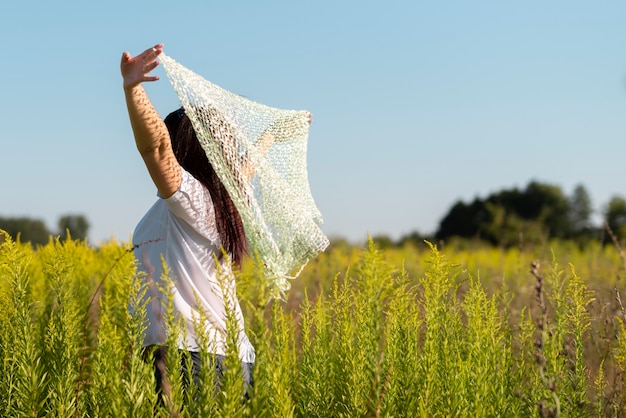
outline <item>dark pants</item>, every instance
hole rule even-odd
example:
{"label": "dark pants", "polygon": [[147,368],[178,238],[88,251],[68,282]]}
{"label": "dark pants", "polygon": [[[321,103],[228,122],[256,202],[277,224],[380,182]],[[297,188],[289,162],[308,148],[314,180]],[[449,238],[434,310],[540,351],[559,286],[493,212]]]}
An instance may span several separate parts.
{"label": "dark pants", "polygon": [[[167,355],[167,346],[150,346],[145,348],[144,357],[148,356],[152,353],[155,371],[156,385],[156,390],[160,397],[170,394],[170,388],[166,373]],[[181,355],[181,368],[183,388],[186,391],[190,384],[189,379],[190,374],[196,386],[200,385],[200,374],[201,360],[199,352],[183,350],[178,349]],[[215,376],[214,380],[216,391],[220,390],[225,370],[225,357],[221,355],[213,355],[213,361],[215,369]],[[242,362],[242,377],[244,382],[245,394],[247,398],[249,389],[253,384],[252,371],[253,363]],[[188,369],[189,364],[192,367],[191,374]]]}

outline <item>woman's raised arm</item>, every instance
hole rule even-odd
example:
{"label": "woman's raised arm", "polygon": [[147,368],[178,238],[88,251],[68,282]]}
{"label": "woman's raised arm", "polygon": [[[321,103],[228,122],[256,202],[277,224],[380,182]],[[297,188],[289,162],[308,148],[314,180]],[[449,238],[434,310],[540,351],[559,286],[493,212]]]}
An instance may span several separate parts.
{"label": "woman's raised arm", "polygon": [[180,167],[172,150],[170,137],[166,126],[154,107],[141,83],[159,80],[157,76],[149,75],[151,71],[159,65],[157,58],[162,51],[163,45],[158,44],[133,57],[127,52],[123,53],[121,61],[121,71],[123,79],[123,85],[129,117],[133,131],[137,148],[143,159],[151,177],[160,194],[164,198],[168,198],[180,187],[182,176]]}

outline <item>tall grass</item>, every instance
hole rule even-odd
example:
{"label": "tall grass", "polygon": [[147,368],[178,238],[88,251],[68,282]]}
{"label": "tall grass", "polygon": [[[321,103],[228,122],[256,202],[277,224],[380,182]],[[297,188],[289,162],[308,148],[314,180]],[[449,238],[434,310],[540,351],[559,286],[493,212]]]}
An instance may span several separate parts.
{"label": "tall grass", "polygon": [[[53,241],[34,250],[5,236],[0,254],[0,416],[115,417],[121,416],[326,417],[545,417],[623,417],[626,356],[626,331],[619,293],[623,265],[615,248],[594,247],[584,252],[566,243],[550,243],[550,250],[500,250],[481,247],[440,249],[433,245],[380,251],[370,242],[366,248],[336,247],[310,263],[293,286],[286,301],[268,302],[261,274],[251,262],[238,273],[238,291],[244,311],[248,335],[257,349],[253,388],[243,387],[236,340],[232,331],[220,389],[215,386],[214,359],[205,349],[199,387],[186,384],[192,377],[181,372],[181,364],[190,365],[178,350],[167,350],[169,388],[164,399],[156,395],[153,363],[141,347],[146,289],[137,273],[129,247],[114,242],[95,249],[79,241]],[[174,345],[182,326],[172,312],[166,309],[170,345]]]}

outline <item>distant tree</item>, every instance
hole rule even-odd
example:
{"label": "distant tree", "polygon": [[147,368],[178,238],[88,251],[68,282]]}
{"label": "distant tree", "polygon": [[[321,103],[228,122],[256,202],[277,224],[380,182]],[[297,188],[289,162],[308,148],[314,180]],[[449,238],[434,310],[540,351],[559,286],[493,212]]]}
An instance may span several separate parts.
{"label": "distant tree", "polygon": [[36,219],[32,219],[25,217],[17,217],[15,218],[0,218],[0,229],[5,230],[10,235],[13,240],[17,240],[19,236],[20,242],[30,242],[33,246],[38,245],[44,245],[49,241],[51,234],[42,220]]}
{"label": "distant tree", "polygon": [[514,189],[506,189],[492,194],[483,200],[476,198],[469,206],[459,200],[442,220],[436,235],[437,239],[447,239],[451,237],[474,238],[479,238],[494,244],[506,246],[514,245],[522,240],[526,242],[541,240],[548,232],[551,237],[560,238],[567,237],[571,232],[571,226],[567,217],[568,211],[568,201],[562,190],[558,186],[532,181],[524,190]]}
{"label": "distant tree", "polygon": [[486,202],[486,207],[490,214],[490,222],[485,224],[483,236],[493,243],[505,247],[517,245],[522,242],[540,242],[543,235],[541,224],[535,221],[523,219],[515,210],[507,209],[504,205]]}
{"label": "distant tree", "polygon": [[578,184],[571,195],[568,200],[568,218],[571,226],[573,237],[579,237],[589,235],[592,230],[591,216],[593,212],[592,200],[586,189],[582,184]]}
{"label": "distant tree", "polygon": [[65,215],[60,218],[58,222],[59,234],[61,239],[63,240],[67,239],[68,231],[72,239],[83,240],[87,239],[88,233],[90,226],[88,221],[85,216],[81,215]]}
{"label": "distant tree", "polygon": [[389,248],[394,247],[394,243],[393,241],[389,236],[385,235],[379,235],[371,237],[372,241],[376,246],[379,249],[383,250]]}
{"label": "distant tree", "polygon": [[522,212],[518,213],[525,219],[538,221],[545,226],[550,236],[554,238],[566,238],[571,232],[571,227],[568,218],[568,202],[567,198],[559,186],[531,181],[524,191],[521,204],[521,208]]}
{"label": "distant tree", "polygon": [[604,214],[608,226],[619,240],[626,238],[626,198],[619,196],[613,196],[609,201],[606,207]]}
{"label": "distant tree", "polygon": [[488,210],[485,205],[484,201],[477,198],[470,204],[466,204],[461,201],[457,201],[441,221],[435,236],[437,240],[444,240],[454,236],[464,238],[474,238],[479,237],[485,223],[488,219],[490,215]]}

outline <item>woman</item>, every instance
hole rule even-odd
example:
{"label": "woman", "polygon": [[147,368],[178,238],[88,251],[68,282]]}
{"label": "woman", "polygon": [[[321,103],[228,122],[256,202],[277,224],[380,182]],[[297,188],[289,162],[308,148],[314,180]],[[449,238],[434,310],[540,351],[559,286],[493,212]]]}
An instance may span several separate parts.
{"label": "woman", "polygon": [[[238,348],[243,367],[245,384],[251,384],[251,369],[254,362],[254,350],[244,331],[241,309],[235,295],[235,286],[231,270],[231,262],[238,265],[247,251],[247,243],[241,219],[227,192],[215,173],[197,139],[190,121],[182,108],[161,119],[145,92],[142,83],[156,81],[158,77],[150,74],[159,64],[157,57],[162,53],[163,44],[158,44],[134,57],[125,51],[121,61],[124,93],[137,148],[158,191],[158,199],[137,226],[133,238],[140,270],[145,272],[149,299],[146,312],[148,326],[144,338],[144,346],[155,353],[155,364],[158,389],[167,393],[167,381],[164,376],[165,346],[167,338],[164,319],[167,300],[171,299],[175,316],[183,322],[184,328],[178,340],[178,348],[193,358],[194,374],[198,378],[201,340],[209,341],[209,350],[216,355],[216,365],[219,375],[226,350],[226,313],[234,314],[238,329]],[[162,283],[162,259],[168,267],[171,284]],[[196,334],[200,317],[202,320],[200,334]],[[168,289],[170,294],[164,294],[163,289]]]}

